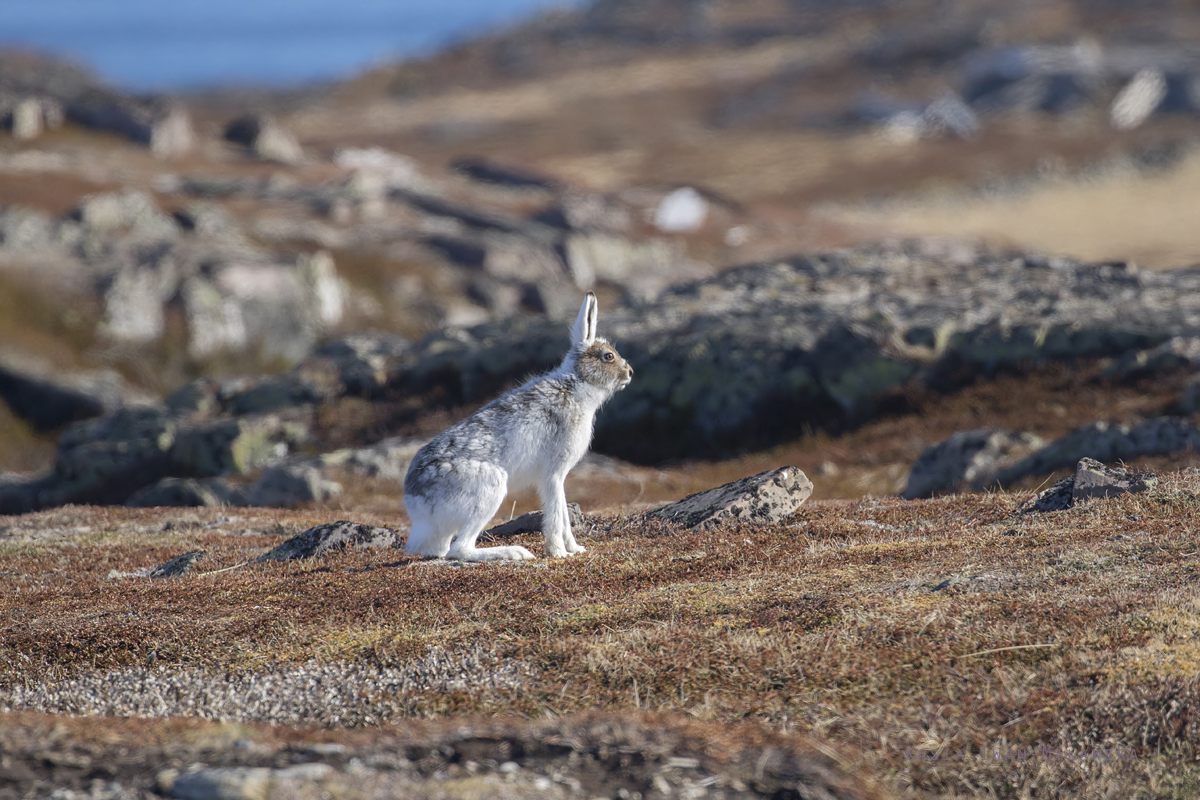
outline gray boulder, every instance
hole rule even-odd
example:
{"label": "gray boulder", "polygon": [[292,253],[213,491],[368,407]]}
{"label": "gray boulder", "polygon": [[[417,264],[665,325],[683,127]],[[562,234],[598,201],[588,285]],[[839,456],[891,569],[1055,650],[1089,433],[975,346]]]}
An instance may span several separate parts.
{"label": "gray boulder", "polygon": [[997,478],[1003,470],[1046,444],[1034,434],[997,429],[977,429],[958,432],[942,443],[926,448],[913,465],[902,497],[909,499],[928,497],[944,492],[959,492],[967,489],[978,490],[997,483]]}
{"label": "gray boulder", "polygon": [[224,478],[176,478],[170,477],[135,491],[123,504],[128,507],[216,507],[232,505],[245,505],[245,492]]}
{"label": "gray boulder", "polygon": [[1134,426],[1112,424],[1102,421],[1079,427],[999,472],[997,482],[1007,484],[1030,475],[1040,475],[1078,464],[1082,458],[1103,461],[1131,460],[1138,457],[1160,455],[1191,450],[1200,450],[1200,429],[1186,418],[1172,417],[1160,417],[1146,420]]}
{"label": "gray boulder", "polygon": [[246,492],[246,504],[250,506],[269,507],[289,507],[305,503],[324,502],[340,494],[343,489],[340,484],[326,479],[318,468],[309,463],[275,465],[264,470],[261,476]]}
{"label": "gray boulder", "polygon": [[256,558],[256,562],[281,561],[318,557],[347,548],[360,549],[386,549],[399,548],[402,543],[401,536],[394,530],[348,521],[340,521],[319,525],[306,530]]}
{"label": "gray boulder", "polygon": [[36,357],[10,350],[0,350],[0,400],[6,403],[13,413],[41,431],[53,431],[70,423],[99,416],[129,405],[151,403],[151,397],[129,386],[119,374],[111,370],[65,372]]}
{"label": "gray boulder", "polygon": [[1117,358],[1111,366],[1104,371],[1103,377],[1118,380],[1130,380],[1146,375],[1169,372],[1180,369],[1200,369],[1200,337],[1186,337],[1176,336],[1153,348],[1132,351]]}
{"label": "gray boulder", "polygon": [[286,456],[293,447],[306,441],[310,432],[306,424],[296,419],[286,419],[274,413],[239,417],[225,417],[177,426],[175,439],[170,452],[173,468],[183,475],[200,476],[216,476],[230,474],[244,474],[261,468]]}
{"label": "gray boulder", "polygon": [[691,528],[706,529],[727,522],[781,523],[787,521],[812,494],[813,484],[801,470],[791,466],[769,471],[695,494],[647,513],[647,517],[678,523]]}
{"label": "gray boulder", "polygon": [[245,146],[252,154],[261,159],[287,164],[296,164],[302,161],[304,157],[302,149],[295,137],[268,114],[249,114],[231,121],[224,130],[224,139]]}
{"label": "gray boulder", "polygon": [[52,474],[39,480],[35,498],[35,507],[40,508],[71,503],[121,503],[138,489],[158,480],[172,471],[172,451],[179,428],[162,407],[126,407],[96,419],[74,424],[66,429],[58,440]]}

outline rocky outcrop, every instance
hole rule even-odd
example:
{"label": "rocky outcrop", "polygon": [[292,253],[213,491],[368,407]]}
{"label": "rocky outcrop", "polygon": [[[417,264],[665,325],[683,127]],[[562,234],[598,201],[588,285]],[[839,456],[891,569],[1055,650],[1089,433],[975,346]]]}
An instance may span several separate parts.
{"label": "rocky outcrop", "polygon": [[982,489],[996,484],[1001,472],[1045,444],[1041,438],[1029,433],[995,429],[978,429],[955,433],[943,443],[926,448],[912,467],[903,496],[907,499],[933,496],[938,493]]}
{"label": "rocky outcrop", "polygon": [[763,523],[782,523],[788,520],[813,491],[813,484],[801,470],[790,466],[766,472],[695,494],[647,513],[647,517],[678,523],[690,528],[704,529],[730,521],[739,521]]}
{"label": "rocky outcrop", "polygon": [[[977,253],[970,260],[929,254],[915,247],[839,251],[735,268],[709,279],[673,287],[654,302],[602,310],[601,329],[638,370],[634,382],[607,405],[597,420],[595,447],[599,451],[642,463],[687,456],[707,457],[773,443],[811,427],[864,419],[889,392],[916,378],[939,386],[1008,365],[1085,358],[1111,357],[1160,344],[1175,336],[1200,335],[1200,275],[1188,270],[1146,273],[1121,265],[1089,265],[1063,259]],[[414,346],[391,384],[416,393],[438,387],[460,402],[482,402],[522,376],[556,365],[568,343],[565,325],[521,317],[465,329],[447,329],[430,335]]]}
{"label": "rocky outcrop", "polygon": [[[157,156],[176,156],[191,150],[195,137],[190,116],[180,104],[163,98],[130,96],[106,86],[92,74],[66,61],[23,53],[11,53],[0,56],[0,117],[7,111],[11,114],[24,104],[34,101],[38,104],[42,120],[49,127],[56,127],[64,117],[82,126],[113,133],[145,145]],[[34,109],[26,105],[27,110],[20,113],[32,114]],[[14,118],[14,130],[20,121]]]}

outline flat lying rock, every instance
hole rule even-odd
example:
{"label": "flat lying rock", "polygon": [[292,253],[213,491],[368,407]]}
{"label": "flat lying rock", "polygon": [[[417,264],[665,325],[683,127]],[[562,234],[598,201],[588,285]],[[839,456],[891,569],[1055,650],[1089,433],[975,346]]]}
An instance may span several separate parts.
{"label": "flat lying rock", "polygon": [[401,543],[398,533],[394,530],[348,521],[337,521],[316,526],[304,531],[256,558],[257,562],[292,560],[320,556],[349,547],[356,549],[373,548],[398,548]]}
{"label": "flat lying rock", "polygon": [[[540,510],[524,514],[509,521],[493,527],[484,532],[480,540],[505,538],[525,533],[542,533],[543,514]],[[568,508],[572,529],[577,530],[586,526],[586,519],[578,503],[569,503]]]}
{"label": "flat lying rock", "polygon": [[792,465],[766,472],[695,494],[647,513],[646,517],[662,519],[683,524],[690,528],[706,528],[724,521],[749,521],[769,523],[783,522],[791,516],[812,493],[813,484],[802,471]]}
{"label": "flat lying rock", "polygon": [[193,550],[171,559],[151,569],[148,576],[152,579],[161,579],[181,576],[190,570],[192,566],[206,555],[206,550]]}

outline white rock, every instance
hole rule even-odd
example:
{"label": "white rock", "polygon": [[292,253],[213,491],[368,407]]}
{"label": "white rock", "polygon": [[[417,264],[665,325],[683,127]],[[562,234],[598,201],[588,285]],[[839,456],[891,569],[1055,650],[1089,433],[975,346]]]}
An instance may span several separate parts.
{"label": "white rock", "polygon": [[675,233],[694,232],[703,226],[708,214],[708,202],[692,187],[684,187],[674,191],[662,199],[654,214],[654,224],[661,231]]}

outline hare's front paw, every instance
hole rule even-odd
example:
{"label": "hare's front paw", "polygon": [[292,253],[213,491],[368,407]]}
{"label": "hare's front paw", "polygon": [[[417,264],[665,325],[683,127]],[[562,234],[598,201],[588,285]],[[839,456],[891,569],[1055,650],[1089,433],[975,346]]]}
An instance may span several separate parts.
{"label": "hare's front paw", "polygon": [[574,542],[568,542],[566,547],[568,555],[573,555],[586,552],[586,548]]}

